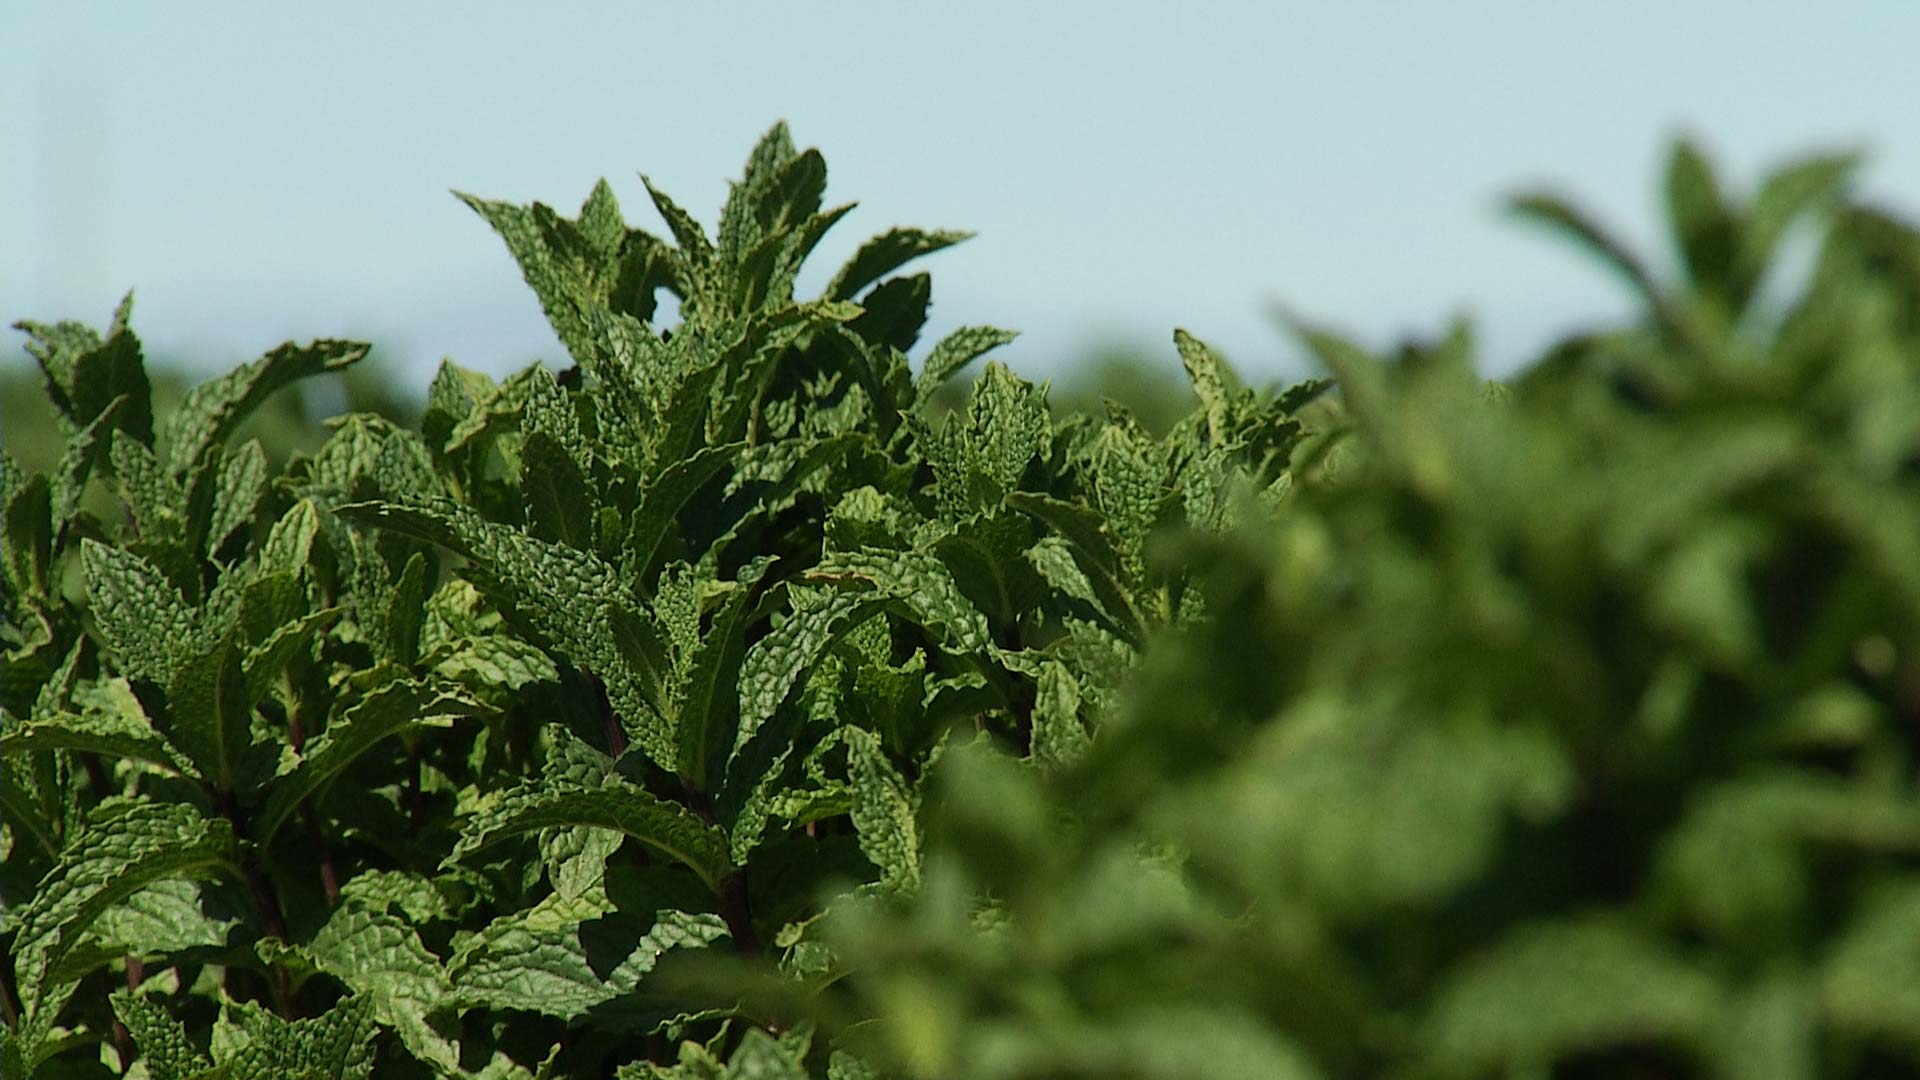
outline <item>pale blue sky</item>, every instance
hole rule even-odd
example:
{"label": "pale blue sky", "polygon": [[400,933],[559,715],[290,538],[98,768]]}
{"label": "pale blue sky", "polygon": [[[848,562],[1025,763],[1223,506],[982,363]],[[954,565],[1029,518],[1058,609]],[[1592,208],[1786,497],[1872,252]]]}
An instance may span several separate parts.
{"label": "pale blue sky", "polygon": [[1563,249],[1495,212],[1499,194],[1544,180],[1563,186],[1628,235],[1651,243],[1661,144],[1672,131],[1695,130],[1742,183],[1764,165],[1807,149],[1862,145],[1873,153],[1863,188],[1910,211],[1920,207],[1920,5],[1757,2],[1180,4],[904,3],[583,4],[215,3],[112,5],[66,0],[10,4],[0,23],[0,316],[104,320],[125,288],[137,289],[136,325],[152,352],[228,365],[290,336],[369,335],[402,377],[421,384],[440,355],[496,372],[561,354],[501,244],[447,189],[575,207],[597,177],[608,176],[633,221],[654,224],[635,173],[642,170],[709,222],[753,140],[779,117],[830,161],[829,199],[862,203],[824,246],[817,282],[864,237],[895,223],[976,229],[978,238],[933,260],[936,335],[960,323],[989,322],[1026,331],[1007,356],[1036,375],[1097,339],[1145,342],[1172,361],[1169,329],[1185,325],[1255,372],[1280,370],[1295,353],[1263,314],[1270,297],[1377,343],[1470,310],[1496,370],[1575,323],[1622,309],[1614,283]]}

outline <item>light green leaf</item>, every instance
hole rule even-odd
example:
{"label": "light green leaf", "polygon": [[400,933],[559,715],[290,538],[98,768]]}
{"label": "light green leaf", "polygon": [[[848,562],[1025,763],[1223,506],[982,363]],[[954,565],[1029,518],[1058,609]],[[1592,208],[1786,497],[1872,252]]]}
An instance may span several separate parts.
{"label": "light green leaf", "polygon": [[992,350],[1011,343],[1018,336],[1017,332],[986,326],[967,326],[954,331],[937,343],[927,357],[915,382],[916,407],[924,410],[940,387],[974,360]]}
{"label": "light green leaf", "polygon": [[740,669],[740,723],[730,758],[737,758],[761,725],[779,709],[797,685],[803,682],[821,656],[852,627],[881,610],[889,598],[882,594],[837,592],[825,594],[801,594],[787,619],[747,650]]}
{"label": "light green leaf", "polygon": [[229,1040],[223,1042],[216,1027],[213,1054],[216,1066],[225,1066],[225,1080],[368,1080],[378,1051],[374,1040],[379,1030],[370,1001],[361,996],[346,997],[320,1017],[288,1022],[253,1004],[228,1004],[226,1014],[239,1022],[224,1021]]}
{"label": "light green leaf", "polygon": [[440,960],[426,949],[412,927],[395,915],[350,904],[339,906],[315,935],[308,949],[320,970],[339,980],[361,999],[370,1002],[375,1020],[394,1029],[410,1054],[448,1073],[458,1068],[459,1046],[430,1023],[429,1014],[451,1007],[453,989]]}
{"label": "light green leaf", "polygon": [[297,380],[350,366],[365,357],[370,347],[362,343],[334,340],[317,340],[307,345],[283,344],[255,361],[195,388],[171,415],[163,427],[162,440],[168,451],[168,472],[181,478],[220,460],[209,451],[226,440],[235,428],[272,394]]}
{"label": "light green leaf", "polygon": [[890,889],[912,890],[920,881],[920,836],[916,818],[918,801],[909,785],[885,755],[876,733],[850,727],[839,729],[847,746],[853,802],[850,812],[864,855],[882,871],[882,883]]}
{"label": "light green leaf", "polygon": [[212,1068],[212,1061],[192,1043],[183,1025],[172,1017],[162,1005],[150,997],[119,991],[109,997],[115,1014],[128,1031],[152,1080],[190,1080],[205,1070]]}
{"label": "light green leaf", "polygon": [[1032,717],[1031,753],[1034,759],[1049,767],[1058,767],[1071,763],[1084,753],[1090,741],[1079,718],[1080,688],[1071,671],[1059,661],[1049,660],[1042,665]]}
{"label": "light green leaf", "polygon": [[80,944],[102,913],[156,881],[173,878],[195,879],[218,869],[238,875],[232,827],[224,820],[204,818],[188,804],[139,802],[112,797],[96,806],[89,816],[87,830],[69,844],[24,909],[14,949],[22,1003],[38,1023],[50,1023],[53,1017],[37,1012],[42,996],[53,990],[44,981],[70,951]]}
{"label": "light green leaf", "polygon": [[265,452],[258,440],[250,440],[238,449],[226,453],[216,488],[205,548],[205,553],[210,560],[231,533],[251,521],[261,499],[265,493],[268,467]]}
{"label": "light green leaf", "polygon": [[731,868],[724,833],[702,822],[682,806],[661,800],[640,787],[615,778],[600,786],[553,786],[540,784],[513,789],[468,822],[448,861],[449,865],[493,844],[529,831],[553,827],[588,826],[618,831],[691,868],[712,889]]}

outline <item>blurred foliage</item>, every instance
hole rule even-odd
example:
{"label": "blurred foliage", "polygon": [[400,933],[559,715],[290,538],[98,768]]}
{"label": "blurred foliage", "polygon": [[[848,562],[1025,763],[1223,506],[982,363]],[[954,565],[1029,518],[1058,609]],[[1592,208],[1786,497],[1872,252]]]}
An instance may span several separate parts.
{"label": "blurred foliage", "polygon": [[[1671,156],[1667,199],[1684,278],[1663,282],[1564,202],[1529,195],[1515,208],[1584,244],[1641,295],[1641,320],[1565,343],[1508,386],[1479,382],[1466,327],[1386,361],[1308,325],[1293,328],[1337,376],[1342,395],[1293,458],[1293,488],[1271,515],[1250,504],[1227,536],[1163,538],[1159,559],[1202,568],[1210,618],[1157,643],[1116,719],[1064,770],[1015,759],[985,741],[952,752],[934,775],[925,884],[917,896],[843,904],[811,933],[838,961],[804,1009],[900,1076],[1886,1077],[1920,1074],[1920,233],[1878,210],[1839,200],[1851,161],[1819,158],[1773,173],[1744,204],[1725,196],[1697,150],[1682,143]],[[1817,267],[1785,310],[1761,310],[1756,289],[1788,224],[1812,216],[1823,237]]]}

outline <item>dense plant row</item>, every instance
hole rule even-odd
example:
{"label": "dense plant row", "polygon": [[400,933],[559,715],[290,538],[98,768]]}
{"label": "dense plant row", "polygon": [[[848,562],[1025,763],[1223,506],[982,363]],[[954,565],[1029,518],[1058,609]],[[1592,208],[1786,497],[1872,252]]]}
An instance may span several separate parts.
{"label": "dense plant row", "polygon": [[[445,364],[416,431],[365,413],[340,417],[327,444],[279,469],[234,430],[277,389],[361,359],[358,343],[287,344],[156,415],[125,303],[107,331],[24,323],[68,444],[51,476],[6,467],[0,1071],[8,1075],[859,1077],[1498,1075],[1913,1075],[1920,1054],[1920,235],[1844,197],[1847,159],[1790,166],[1738,203],[1685,145],[1668,179],[1684,277],[1667,284],[1557,201],[1519,204],[1597,250],[1642,293],[1644,320],[1569,341],[1507,387],[1478,381],[1465,328],[1386,362],[1316,328],[1296,328],[1337,379],[1256,393],[1199,340],[1175,334],[1196,407],[1161,438],[1124,414],[1055,420],[1038,387],[989,362],[957,410],[937,406],[939,389],[1013,334],[969,326],[909,359],[928,313],[929,277],[902,268],[965,235],[897,228],[863,245],[814,299],[794,296],[801,264],[850,206],[825,207],[825,162],[777,127],[757,145],[712,234],[649,184],[670,239],[628,226],[604,182],[577,215],[467,198],[504,239],[574,363],[496,380]],[[1803,221],[1822,231],[1820,263],[1784,313],[1756,300],[1783,234]]]}

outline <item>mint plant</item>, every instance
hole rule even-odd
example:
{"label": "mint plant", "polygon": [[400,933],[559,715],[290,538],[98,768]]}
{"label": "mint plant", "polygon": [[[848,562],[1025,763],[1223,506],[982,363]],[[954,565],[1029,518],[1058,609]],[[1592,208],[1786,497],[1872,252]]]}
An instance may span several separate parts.
{"label": "mint plant", "polygon": [[[825,203],[825,161],[776,126],[756,145],[711,231],[648,182],[663,234],[631,226],[603,181],[575,214],[461,196],[502,237],[569,356],[501,379],[443,364],[417,430],[368,413],[337,417],[326,443],[281,465],[235,431],[276,390],[362,359],[362,344],[283,345],[157,416],[125,302],[107,331],[23,323],[68,447],[54,475],[6,467],[0,747],[0,1071],[9,1076],[871,1077],[1612,1074],[1904,1075],[1916,1065],[1914,694],[1919,617],[1920,241],[1907,225],[1845,199],[1846,158],[1791,166],[1737,202],[1690,146],[1677,149],[1668,181],[1684,280],[1666,283],[1565,204],[1528,197],[1518,207],[1594,249],[1642,294],[1643,320],[1567,341],[1510,386],[1478,381],[1466,328],[1387,362],[1324,330],[1295,328],[1334,375],[1271,393],[1247,387],[1205,343],[1176,331],[1193,407],[1161,437],[1118,409],[1057,419],[1038,386],[989,361],[949,409],[942,391],[1015,335],[974,325],[922,347],[931,280],[910,266],[966,234],[895,228],[861,245],[815,298],[795,295],[803,264],[852,207]],[[1782,235],[1797,221],[1825,229],[1820,265],[1786,312],[1757,300]]]}

